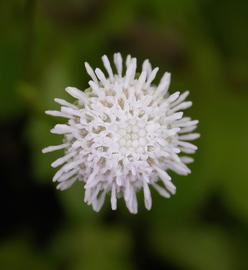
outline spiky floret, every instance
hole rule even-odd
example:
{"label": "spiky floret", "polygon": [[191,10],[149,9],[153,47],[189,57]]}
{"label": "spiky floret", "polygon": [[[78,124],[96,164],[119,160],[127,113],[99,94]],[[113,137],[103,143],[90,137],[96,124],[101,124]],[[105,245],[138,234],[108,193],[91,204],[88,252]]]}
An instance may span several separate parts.
{"label": "spiky floret", "polygon": [[131,213],[137,213],[138,210],[136,192],[143,189],[145,207],[151,210],[152,202],[150,190],[150,185],[163,197],[168,198],[177,191],[167,171],[171,170],[181,175],[188,175],[190,171],[186,164],[194,160],[187,156],[182,156],[182,153],[191,154],[195,152],[197,147],[189,142],[199,137],[199,133],[192,133],[196,128],[198,121],[184,116],[182,110],[189,108],[193,103],[185,100],[189,93],[188,90],[181,95],[178,91],[169,96],[168,90],[170,82],[170,73],[165,73],[157,86],[152,83],[158,71],[157,67],[153,69],[148,59],[143,62],[141,74],[137,76],[136,70],[137,60],[128,55],[126,59],[126,70],[124,70],[123,58],[120,53],[116,53],[113,58],[117,73],[112,70],[109,60],[105,54],[102,58],[107,76],[97,67],[94,72],[89,64],[85,62],[85,67],[92,80],[89,81],[89,88],[83,91],[73,87],[67,87],[66,91],[77,100],[73,104],[56,97],[55,102],[61,106],[60,111],[45,111],[49,115],[66,118],[67,124],[58,124],[50,131],[54,134],[64,135],[64,141],[62,145],[48,147],[43,149],[44,153],[57,150],[64,150],[64,155],[51,164],[53,168],[61,167],[54,176],[53,180],[59,183],[57,188],[61,190],[68,189],[76,180],[84,183],[85,194],[84,201],[93,206],[94,211],[99,211],[103,204],[107,193],[111,193],[111,205],[113,210],[117,209],[117,198],[124,197],[126,205]]}

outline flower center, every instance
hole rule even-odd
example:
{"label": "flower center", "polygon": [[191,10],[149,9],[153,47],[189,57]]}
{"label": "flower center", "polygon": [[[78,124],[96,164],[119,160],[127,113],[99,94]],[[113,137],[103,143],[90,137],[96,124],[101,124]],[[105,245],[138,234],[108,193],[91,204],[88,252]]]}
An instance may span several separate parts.
{"label": "flower center", "polygon": [[118,129],[119,137],[119,141],[120,151],[124,153],[129,152],[136,152],[140,153],[144,151],[147,143],[147,137],[146,124],[143,120],[139,120],[131,119],[126,121],[123,125],[121,125],[119,131]]}

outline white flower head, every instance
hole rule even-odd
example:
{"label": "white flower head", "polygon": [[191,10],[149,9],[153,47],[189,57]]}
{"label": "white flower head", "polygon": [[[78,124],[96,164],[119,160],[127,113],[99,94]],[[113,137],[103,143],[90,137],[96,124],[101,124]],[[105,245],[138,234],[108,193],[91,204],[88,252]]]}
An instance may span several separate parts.
{"label": "white flower head", "polygon": [[56,146],[51,146],[43,149],[43,153],[63,149],[64,155],[51,164],[55,168],[60,167],[53,179],[60,184],[56,187],[62,191],[68,188],[76,181],[83,182],[85,191],[84,201],[93,207],[94,211],[99,211],[104,203],[106,195],[110,193],[111,206],[113,210],[117,209],[117,198],[123,197],[127,207],[131,213],[137,213],[138,209],[136,192],[143,189],[145,207],[151,210],[152,202],[150,189],[151,185],[163,197],[168,198],[177,191],[168,173],[169,169],[181,175],[187,175],[191,171],[186,165],[194,160],[181,154],[191,154],[195,152],[197,147],[189,142],[199,137],[198,133],[192,133],[196,128],[198,121],[184,116],[182,110],[189,108],[193,103],[185,100],[189,92],[169,94],[170,74],[166,72],[158,85],[152,84],[158,71],[158,67],[153,69],[149,61],[144,60],[141,74],[136,73],[137,60],[128,55],[124,65],[121,53],[115,53],[113,59],[117,73],[113,71],[109,59],[104,55],[102,60],[107,73],[106,74],[97,67],[94,72],[89,64],[85,62],[85,67],[92,80],[89,81],[89,88],[83,91],[73,87],[67,87],[66,91],[77,100],[73,104],[58,98],[54,99],[61,107],[60,111],[45,111],[49,115],[66,118],[67,124],[57,124],[50,132],[64,136],[63,144]]}

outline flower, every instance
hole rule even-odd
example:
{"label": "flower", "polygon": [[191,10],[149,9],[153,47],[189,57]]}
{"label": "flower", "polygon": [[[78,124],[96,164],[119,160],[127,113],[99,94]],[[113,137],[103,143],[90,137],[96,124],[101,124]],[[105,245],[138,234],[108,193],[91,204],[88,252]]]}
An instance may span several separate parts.
{"label": "flower", "polygon": [[137,213],[138,209],[136,192],[143,189],[145,207],[151,210],[152,202],[150,189],[151,185],[163,197],[168,198],[177,191],[167,171],[171,170],[181,175],[187,175],[191,171],[186,165],[194,160],[187,156],[181,156],[181,153],[191,154],[198,150],[196,146],[188,142],[199,137],[198,133],[190,133],[197,128],[198,121],[184,116],[182,110],[189,108],[193,103],[185,100],[189,93],[188,90],[181,95],[178,91],[169,96],[168,90],[170,82],[170,73],[165,72],[157,87],[153,82],[159,69],[157,67],[153,69],[148,59],[143,62],[141,74],[136,73],[137,60],[128,55],[126,59],[126,71],[124,71],[123,59],[120,53],[116,53],[113,58],[117,73],[112,70],[110,62],[105,54],[102,59],[107,76],[97,67],[94,72],[89,63],[85,63],[86,70],[92,80],[89,81],[89,88],[83,91],[73,87],[67,87],[66,91],[77,100],[73,104],[57,97],[54,101],[61,106],[61,111],[45,111],[49,115],[66,118],[67,124],[57,124],[50,132],[64,136],[63,144],[56,146],[51,146],[43,149],[43,153],[64,149],[64,155],[51,164],[54,168],[62,166],[53,177],[53,181],[59,182],[57,189],[64,190],[70,187],[75,181],[83,182],[85,191],[84,201],[93,207],[94,211],[99,211],[104,203],[106,195],[110,193],[111,206],[113,210],[117,209],[117,198],[124,197],[126,205],[131,213]]}

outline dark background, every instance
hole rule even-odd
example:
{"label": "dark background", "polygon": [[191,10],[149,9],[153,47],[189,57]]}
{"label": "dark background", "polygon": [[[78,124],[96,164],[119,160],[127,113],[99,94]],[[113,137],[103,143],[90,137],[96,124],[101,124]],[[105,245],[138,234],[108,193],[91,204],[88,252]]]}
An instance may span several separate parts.
{"label": "dark background", "polygon": [[[247,157],[248,143],[248,78],[247,74],[248,54],[248,1],[182,0],[155,0],[151,1],[131,0],[120,1],[108,0],[42,0],[7,0],[0,2],[0,145],[1,184],[0,191],[0,270],[47,270],[112,269],[231,270],[248,269],[248,161]],[[57,108],[53,101],[54,97],[68,98],[64,90],[65,86],[75,86],[82,89],[87,88],[88,77],[83,66],[83,61],[88,61],[95,67],[102,67],[100,58],[104,53],[109,56],[118,51],[125,55],[129,53],[137,57],[140,64],[146,57],[160,67],[159,77],[165,71],[172,72],[171,92],[178,90],[183,91],[189,89],[194,105],[186,114],[200,120],[199,132],[203,135],[197,143],[199,150],[195,156],[195,163],[190,166],[192,174],[187,177],[172,175],[178,191],[172,199],[166,200],[153,191],[153,209],[149,212],[143,209],[143,195],[139,195],[139,214],[135,216],[129,214],[122,201],[117,212],[111,212],[108,197],[103,210],[98,215],[83,203],[83,191],[80,184],[76,184],[68,191],[58,192],[51,180],[54,173],[49,164],[61,154],[41,155],[41,149],[46,146],[59,143],[60,139],[50,134],[49,129],[58,121],[44,115],[44,110]]]}

